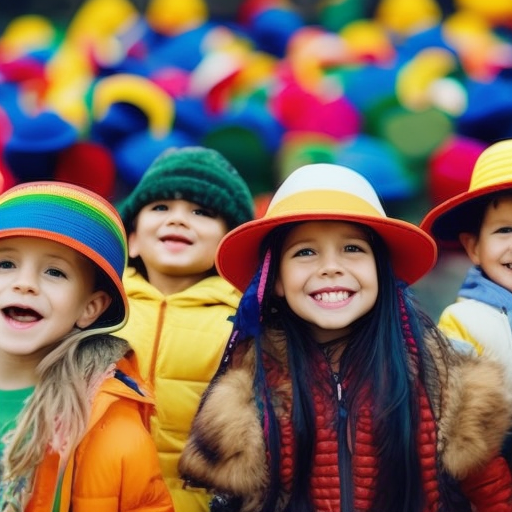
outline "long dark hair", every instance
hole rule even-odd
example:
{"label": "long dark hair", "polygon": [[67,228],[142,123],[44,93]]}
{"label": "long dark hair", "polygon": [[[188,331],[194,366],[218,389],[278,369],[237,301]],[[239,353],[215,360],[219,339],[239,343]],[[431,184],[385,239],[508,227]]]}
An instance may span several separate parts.
{"label": "long dark hair", "polygon": [[[387,247],[381,237],[366,226],[361,227],[370,233],[369,239],[375,257],[379,284],[378,298],[372,310],[356,322],[340,363],[349,382],[347,403],[353,434],[359,405],[369,397],[372,403],[374,436],[380,467],[372,510],[376,512],[418,512],[423,510],[424,498],[420,461],[417,444],[419,423],[418,382],[425,384],[425,365],[431,370],[434,366],[423,344],[425,329],[433,327],[427,317],[418,312],[405,284],[397,281],[391,265]],[[277,314],[274,286],[278,272],[284,238],[298,223],[293,223],[274,229],[261,246],[261,266],[243,297],[235,321],[235,338],[254,340],[256,352],[255,391],[266,435],[269,456],[270,484],[262,512],[273,512],[277,505],[281,486],[280,473],[280,441],[279,427],[263,365],[263,338],[266,328],[280,329],[286,338],[289,376],[291,380],[293,403],[291,419],[295,438],[294,470],[293,483],[286,510],[297,512],[314,512],[314,507],[310,493],[310,485],[315,443],[315,412],[311,390],[313,381],[318,379],[318,347],[309,334],[305,322],[292,312],[285,302],[279,302]],[[435,392],[436,384],[424,386]],[[371,397],[366,396],[368,389],[373,393]]]}

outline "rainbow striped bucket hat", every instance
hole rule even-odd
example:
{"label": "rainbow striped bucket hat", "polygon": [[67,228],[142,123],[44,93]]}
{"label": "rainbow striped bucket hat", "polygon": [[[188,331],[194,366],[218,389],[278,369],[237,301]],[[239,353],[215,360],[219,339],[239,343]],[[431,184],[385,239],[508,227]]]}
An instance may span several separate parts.
{"label": "rainbow striped bucket hat", "polygon": [[0,196],[0,238],[27,236],[52,240],[72,248],[90,259],[104,274],[107,291],[111,294],[113,300],[110,306],[91,327],[121,327],[127,321],[128,307],[127,299],[122,283],[122,277],[127,261],[127,243],[126,234],[121,220],[114,206],[96,193],[76,185],[54,181],[36,181],[21,184],[10,188]]}

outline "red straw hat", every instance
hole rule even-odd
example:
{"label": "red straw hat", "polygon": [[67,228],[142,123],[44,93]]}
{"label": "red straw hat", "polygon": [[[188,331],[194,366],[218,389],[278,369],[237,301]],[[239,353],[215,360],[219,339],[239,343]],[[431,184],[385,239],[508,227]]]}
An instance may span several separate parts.
{"label": "red straw hat", "polygon": [[362,175],[349,168],[337,165],[320,163],[303,166],[291,173],[276,192],[263,217],[246,223],[234,229],[223,238],[217,252],[216,262],[219,273],[240,290],[244,291],[258,267],[259,249],[261,242],[270,231],[283,224],[299,221],[337,220],[357,222],[373,228],[383,238],[389,249],[393,267],[397,277],[410,284],[421,278],[434,266],[437,256],[437,249],[434,240],[416,226],[406,221],[387,217],[374,189]]}
{"label": "red straw hat", "polygon": [[474,217],[473,211],[475,207],[475,203],[491,193],[508,189],[512,192],[512,139],[507,139],[496,143],[488,147],[481,153],[476,162],[472,174],[468,190],[456,195],[440,204],[427,213],[419,226],[440,242],[458,242],[459,234],[468,229],[468,221]]}

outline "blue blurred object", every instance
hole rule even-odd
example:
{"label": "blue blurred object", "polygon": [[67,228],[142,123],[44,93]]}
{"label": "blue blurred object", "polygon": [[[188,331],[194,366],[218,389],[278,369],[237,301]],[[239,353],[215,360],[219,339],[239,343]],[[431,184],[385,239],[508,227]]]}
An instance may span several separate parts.
{"label": "blue blurred object", "polygon": [[355,169],[369,181],[383,200],[399,200],[409,198],[415,194],[415,189],[398,152],[388,143],[381,139],[367,135],[360,134],[347,143],[342,145],[335,154],[335,163]]}
{"label": "blue blurred object", "polygon": [[512,137],[512,79],[507,79],[503,77],[498,77],[490,83],[471,80],[466,80],[467,100],[467,109],[456,121],[456,128],[458,133],[490,143],[503,139]]}
{"label": "blue blurred object", "polygon": [[119,177],[127,184],[134,187],[139,181],[146,170],[157,156],[166,149],[172,147],[181,147],[194,145],[198,142],[189,135],[175,129],[165,137],[161,138],[156,138],[148,131],[141,132],[126,138],[122,144],[120,144],[114,152],[114,159]]}
{"label": "blue blurred object", "polygon": [[294,10],[288,9],[269,8],[263,10],[255,15],[251,20],[249,30],[252,37],[256,42],[260,50],[271,54],[278,57],[282,57],[285,55],[288,42],[292,35],[299,29],[305,25],[303,18]]}
{"label": "blue blurred object", "polygon": [[78,130],[72,125],[53,112],[43,112],[33,117],[18,115],[13,118],[12,133],[4,148],[4,154],[5,160],[14,175],[21,181],[27,181],[41,179],[50,179],[53,175],[59,152],[75,143],[78,137]]}

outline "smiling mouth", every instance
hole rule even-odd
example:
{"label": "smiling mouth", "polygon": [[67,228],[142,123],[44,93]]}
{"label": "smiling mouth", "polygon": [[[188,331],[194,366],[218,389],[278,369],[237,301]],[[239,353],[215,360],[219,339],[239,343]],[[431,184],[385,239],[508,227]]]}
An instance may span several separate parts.
{"label": "smiling mouth", "polygon": [[192,243],[190,240],[184,237],[175,236],[171,236],[169,237],[165,237],[161,239],[162,242],[167,243],[179,243],[187,245],[191,245]]}
{"label": "smiling mouth", "polygon": [[37,321],[41,319],[42,315],[30,308],[24,308],[11,306],[1,309],[4,316],[14,321],[22,323],[29,323]]}
{"label": "smiling mouth", "polygon": [[338,291],[336,292],[328,292],[316,293],[312,295],[313,299],[316,301],[326,303],[335,303],[344,301],[348,299],[351,295],[351,293],[347,291]]}

